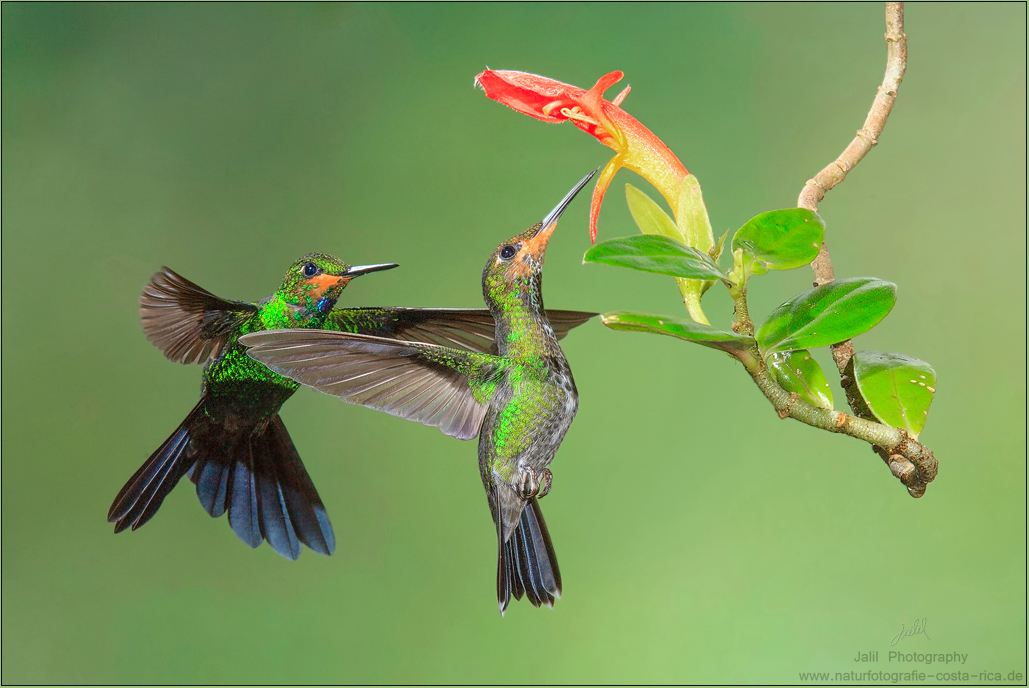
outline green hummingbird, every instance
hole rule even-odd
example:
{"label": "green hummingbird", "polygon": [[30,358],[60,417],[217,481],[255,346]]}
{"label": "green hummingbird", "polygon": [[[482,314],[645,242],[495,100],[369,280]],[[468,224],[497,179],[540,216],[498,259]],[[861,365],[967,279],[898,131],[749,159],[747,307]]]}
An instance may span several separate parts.
{"label": "green hummingbird", "polygon": [[497,599],[502,615],[513,595],[518,600],[524,594],[534,606],[551,606],[562,590],[561,577],[554,549],[538,501],[549,492],[553,475],[548,468],[577,411],[578,399],[574,380],[543,302],[541,283],[545,250],[562,213],[595,172],[582,179],[543,220],[498,247],[488,259],[482,274],[483,296],[495,321],[496,354],[486,354],[437,345],[340,332],[312,330],[279,330],[249,333],[240,339],[250,356],[277,373],[348,401],[432,426],[463,440],[479,436],[479,466],[498,540]]}
{"label": "green hummingbird", "polygon": [[[246,333],[279,328],[315,328],[372,334],[406,340],[441,343],[479,351],[495,351],[493,316],[486,309],[333,308],[351,278],[396,267],[396,263],[352,266],[330,255],[312,253],[297,260],[289,269],[279,289],[258,304],[221,299],[165,267],[153,276],[140,297],[140,313],[145,336],[174,362],[205,364],[200,400],[173,434],[154,452],[121,489],[108,512],[108,521],[115,523],[115,532],[139,528],[155,515],[166,496],[185,475],[194,482],[201,505],[214,518],[228,511],[230,526],[242,541],[257,548],[266,538],[276,552],[289,559],[298,558],[302,543],[318,553],[331,554],[335,547],[334,534],[324,506],[278,413],[283,403],[300,387],[296,382],[276,374],[246,355],[238,337]],[[569,311],[554,311],[560,337],[592,316]]]}

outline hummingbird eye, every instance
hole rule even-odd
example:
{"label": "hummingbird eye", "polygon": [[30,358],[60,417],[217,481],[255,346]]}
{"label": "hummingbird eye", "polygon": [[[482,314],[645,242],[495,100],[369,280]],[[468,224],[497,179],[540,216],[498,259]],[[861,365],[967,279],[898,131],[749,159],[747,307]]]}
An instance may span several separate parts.
{"label": "hummingbird eye", "polygon": [[303,267],[303,273],[305,277],[312,277],[316,275],[319,271],[318,267],[312,262],[307,262]]}
{"label": "hummingbird eye", "polygon": [[509,260],[514,257],[517,252],[514,246],[510,245],[506,245],[501,248],[499,255],[501,259],[505,260]]}

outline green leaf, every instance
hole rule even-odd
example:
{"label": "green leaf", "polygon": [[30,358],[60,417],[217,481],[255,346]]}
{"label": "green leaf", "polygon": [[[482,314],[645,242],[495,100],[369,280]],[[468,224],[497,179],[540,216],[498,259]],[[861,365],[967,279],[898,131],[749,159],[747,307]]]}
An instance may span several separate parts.
{"label": "green leaf", "polygon": [[584,256],[584,262],[601,263],[679,277],[698,279],[725,278],[724,274],[706,254],[665,236],[649,235],[644,234],[610,240],[598,244],[587,251]]}
{"label": "green leaf", "polygon": [[817,407],[831,410],[833,402],[832,393],[827,380],[819,364],[812,358],[807,350],[797,350],[789,352],[775,352],[769,355],[766,361],[775,379],[782,388],[790,392],[795,392],[803,400]]}
{"label": "green leaf", "polygon": [[643,192],[630,184],[626,184],[626,198],[630,211],[642,234],[666,236],[679,241],[683,241],[683,234],[679,231],[674,222],[657,203]]}
{"label": "green leaf", "polygon": [[905,430],[915,439],[925,425],[927,413],[935,392],[936,376],[934,369],[926,362],[900,354],[871,351],[856,352],[853,358],[855,378],[861,395],[872,412],[882,423]]}
{"label": "green leaf", "polygon": [[606,326],[614,330],[646,332],[670,336],[728,352],[745,351],[752,343],[752,339],[730,332],[726,332],[689,320],[682,320],[664,316],[625,312],[609,312],[602,315],[601,320]]}
{"label": "green leaf", "polygon": [[879,279],[863,277],[837,280],[802,293],[773,310],[765,323],[761,325],[756,336],[762,354],[766,356],[775,351],[787,351],[825,346],[846,340],[869,330],[881,321],[891,310],[896,300],[896,285]]}
{"label": "green leaf", "polygon": [[733,250],[742,249],[745,255],[751,258],[749,274],[761,274],[770,269],[786,270],[808,265],[817,255],[823,240],[824,225],[818,214],[806,209],[792,208],[765,212],[753,218],[737,231],[733,238],[731,246]]}

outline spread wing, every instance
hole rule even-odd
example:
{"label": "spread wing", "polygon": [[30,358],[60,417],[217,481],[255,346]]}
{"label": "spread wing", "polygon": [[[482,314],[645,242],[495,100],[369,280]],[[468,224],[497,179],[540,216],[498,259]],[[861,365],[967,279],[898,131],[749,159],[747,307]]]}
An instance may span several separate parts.
{"label": "spread wing", "polygon": [[248,349],[248,355],[280,374],[325,393],[337,396],[348,402],[387,412],[392,415],[440,428],[443,433],[462,439],[477,437],[491,396],[506,363],[498,357],[422,343],[410,343],[370,336],[331,331],[298,329],[255,332],[239,339]]}
{"label": "spread wing", "polygon": [[[495,322],[488,309],[437,309],[393,307],[389,308],[352,308],[338,309],[331,312],[326,327],[352,333],[363,334],[415,342],[430,343],[496,355],[498,351],[495,341]],[[597,314],[577,311],[547,310],[547,316],[558,340],[564,338],[571,329],[586,322]]]}
{"label": "spread wing", "polygon": [[140,300],[140,314],[145,336],[171,360],[187,364],[205,362],[219,353],[231,334],[237,331],[242,324],[257,312],[257,307],[252,304],[221,299],[165,267],[153,276],[143,290]]}

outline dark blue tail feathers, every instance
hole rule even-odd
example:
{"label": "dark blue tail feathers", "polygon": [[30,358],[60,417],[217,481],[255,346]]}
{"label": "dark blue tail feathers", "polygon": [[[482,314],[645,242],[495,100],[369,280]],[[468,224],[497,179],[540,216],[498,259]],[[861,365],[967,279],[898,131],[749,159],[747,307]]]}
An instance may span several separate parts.
{"label": "dark blue tail feathers", "polygon": [[555,600],[560,597],[562,582],[556,556],[538,501],[535,497],[526,503],[517,527],[505,543],[498,526],[498,565],[497,588],[499,608],[503,615],[512,596],[518,601],[524,594],[530,603],[537,607],[544,605],[552,607]]}
{"label": "dark blue tail feathers", "polygon": [[143,465],[122,488],[108,512],[108,520],[115,523],[115,532],[140,527],[155,514],[164,498],[185,474],[194,482],[200,503],[212,517],[219,517],[227,511],[230,525],[238,537],[251,547],[258,547],[264,539],[282,556],[294,561],[301,553],[301,542],[320,554],[331,554],[335,547],[333,531],[323,504],[280,418],[276,415],[259,426],[230,431],[204,414],[202,399],[180,426]]}

